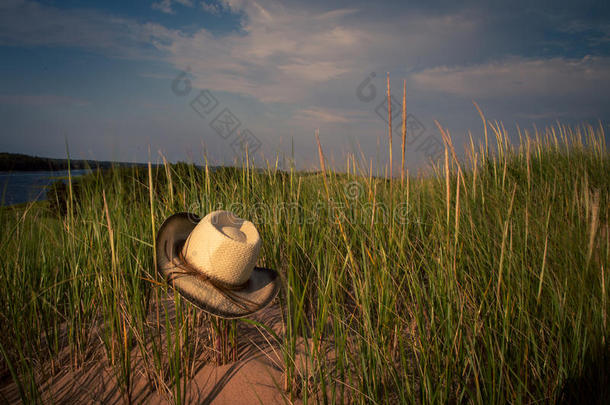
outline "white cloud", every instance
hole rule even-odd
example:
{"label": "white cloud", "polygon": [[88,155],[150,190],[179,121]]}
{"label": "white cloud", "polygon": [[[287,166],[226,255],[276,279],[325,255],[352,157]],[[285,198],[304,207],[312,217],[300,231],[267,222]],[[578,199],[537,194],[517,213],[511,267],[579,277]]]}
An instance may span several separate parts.
{"label": "white cloud", "polygon": [[151,4],[152,9],[160,11],[167,14],[174,14],[174,12],[172,8],[172,1],[170,0],[161,0],[161,1],[153,3]]}
{"label": "white cloud", "polygon": [[222,3],[218,4],[214,3],[209,3],[204,0],[204,1],[201,2],[201,8],[206,12],[214,15],[218,15],[223,9]]}
{"label": "white cloud", "polygon": [[290,63],[278,66],[278,69],[288,76],[306,80],[312,82],[324,82],[333,78],[341,74],[349,71],[348,69],[335,65],[331,62],[316,62],[312,63],[302,59],[295,59],[294,63]]}
{"label": "white cloud", "polygon": [[[196,78],[195,83],[199,87],[232,92],[257,98],[263,101],[297,101],[317,83],[324,83],[354,69],[356,62],[350,55],[357,53],[360,47],[360,42],[367,34],[357,29],[342,26],[339,20],[342,14],[338,12],[333,19],[327,16],[323,23],[315,19],[315,15],[303,12],[294,15],[280,7],[271,11],[259,4],[249,3],[245,6],[246,17],[243,23],[243,33],[234,33],[219,37],[214,36],[206,30],[201,30],[191,36],[177,36],[170,45],[162,48],[170,55],[169,60],[179,68],[189,67]],[[237,10],[238,5],[233,2],[227,5],[233,10]]]}
{"label": "white cloud", "polygon": [[424,91],[447,93],[463,97],[478,99],[510,97],[564,97],[607,92],[610,91],[610,58],[587,56],[580,59],[553,58],[549,59],[530,59],[514,57],[500,62],[493,62],[472,66],[442,67],[429,68],[412,75],[411,79],[414,84]]}
{"label": "white cloud", "polygon": [[[476,20],[472,15],[425,16],[420,13],[411,13],[389,19],[369,19],[365,12],[352,8],[311,10],[308,5],[280,3],[273,0],[246,1],[238,0],[223,0],[222,7],[242,16],[240,31],[218,36],[203,28],[190,35],[152,23],[141,23],[95,11],[79,9],[63,10],[32,2],[20,2],[0,16],[0,45],[36,45],[81,47],[115,57],[148,58],[167,61],[179,70],[189,67],[195,78],[194,83],[197,87],[230,92],[255,98],[264,102],[313,102],[320,88],[334,87],[350,93],[355,81],[371,69],[408,66],[428,57],[451,58],[451,53],[461,53],[455,43],[467,40],[476,35]],[[154,5],[166,11],[172,11],[176,1],[164,0]],[[190,6],[191,1],[181,1]]]}
{"label": "white cloud", "polygon": [[138,23],[132,20],[87,9],[62,10],[34,2],[24,1],[15,1],[12,7],[5,9],[0,15],[0,46],[58,46],[75,47],[98,52],[111,57],[139,59],[162,58],[156,46],[167,44],[176,33],[158,24],[150,23]]}
{"label": "white cloud", "polygon": [[175,12],[173,8],[173,4],[174,2],[187,7],[194,7],[192,0],[162,0],[157,2],[152,3],[151,8],[162,12],[168,14],[174,14]]}
{"label": "white cloud", "polygon": [[363,120],[368,121],[370,118],[368,113],[366,112],[355,110],[335,109],[311,107],[297,110],[293,116],[294,121],[295,120],[312,123],[345,123]]}
{"label": "white cloud", "polygon": [[334,87],[345,93],[350,93],[360,77],[373,69],[405,69],[430,58],[445,61],[463,52],[457,44],[467,42],[475,37],[481,17],[470,13],[445,16],[427,16],[415,12],[388,19],[369,19],[365,11],[352,8],[329,10],[317,10],[307,5],[281,3],[271,0],[253,2],[238,0],[225,0],[223,4],[233,12],[242,15],[241,30],[218,37],[203,29],[191,35],[174,35],[167,46],[160,46],[169,55],[167,60],[180,70],[189,67],[195,78],[194,82],[197,87],[230,92],[255,98],[264,102],[312,102],[320,88]]}

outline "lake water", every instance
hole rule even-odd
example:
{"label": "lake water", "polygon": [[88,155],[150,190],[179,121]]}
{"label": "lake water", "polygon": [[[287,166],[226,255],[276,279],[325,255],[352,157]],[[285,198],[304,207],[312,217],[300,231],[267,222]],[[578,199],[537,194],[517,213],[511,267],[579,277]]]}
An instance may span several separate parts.
{"label": "lake water", "polygon": [[[0,172],[0,205],[4,206],[46,199],[46,187],[56,181],[68,176],[68,171],[35,171],[33,172]],[[77,177],[90,172],[89,170],[72,170],[70,175]]]}

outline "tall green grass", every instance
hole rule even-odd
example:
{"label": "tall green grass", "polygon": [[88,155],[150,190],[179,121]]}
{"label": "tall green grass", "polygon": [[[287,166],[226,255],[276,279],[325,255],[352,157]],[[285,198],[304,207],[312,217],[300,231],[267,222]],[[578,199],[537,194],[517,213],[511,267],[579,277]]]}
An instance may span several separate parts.
{"label": "tall green grass", "polygon": [[[239,323],[220,323],[197,310],[168,289],[155,273],[153,245],[156,231],[164,219],[176,211],[194,211],[200,215],[223,207],[255,222],[264,242],[259,264],[277,269],[282,274],[281,308],[284,332],[277,337],[286,378],[278,383],[288,402],[296,399],[316,403],[507,403],[601,400],[608,394],[609,336],[607,324],[610,253],[609,202],[610,164],[602,128],[557,126],[540,133],[519,132],[520,143],[513,147],[503,126],[485,123],[485,145],[470,145],[459,160],[449,135],[441,128],[447,146],[444,160],[429,175],[409,176],[403,181],[378,178],[350,157],[346,174],[326,168],[320,144],[321,173],[283,172],[274,167],[212,170],[185,164],[95,172],[81,180],[77,195],[69,197],[66,215],[58,217],[40,204],[0,210],[0,337],[1,369],[12,377],[24,402],[38,402],[48,397],[39,384],[66,367],[79,368],[91,358],[101,336],[106,364],[112,369],[125,401],[131,403],[134,381],[142,372],[152,388],[171,402],[187,403],[187,385],[197,364],[232,361],[235,355],[225,341],[217,342],[219,331],[237,340]],[[134,356],[141,360],[137,374]],[[161,300],[169,295],[174,305]]]}

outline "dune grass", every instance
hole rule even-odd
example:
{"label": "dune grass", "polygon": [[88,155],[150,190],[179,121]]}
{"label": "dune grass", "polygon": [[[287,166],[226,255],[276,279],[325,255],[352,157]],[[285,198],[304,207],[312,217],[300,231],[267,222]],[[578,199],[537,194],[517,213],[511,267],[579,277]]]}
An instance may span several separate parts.
{"label": "dune grass", "polygon": [[[609,200],[610,164],[602,128],[558,126],[539,133],[520,133],[520,142],[513,147],[501,125],[486,125],[485,145],[471,145],[459,161],[447,133],[445,159],[430,175],[391,180],[374,177],[367,168],[352,164],[346,174],[326,168],[319,173],[283,172],[274,167],[209,170],[185,164],[95,172],[81,179],[78,195],[68,194],[66,216],[55,217],[42,203],[0,210],[0,309],[0,369],[14,380],[25,403],[42,401],[41,381],[65,367],[80,368],[102,338],[106,364],[112,368],[126,401],[130,403],[134,377],[133,352],[140,353],[151,388],[175,403],[187,402],[186,389],[195,362],[233,361],[230,347],[214,341],[217,332],[202,340],[202,330],[228,333],[233,340],[240,320],[225,324],[203,314],[174,293],[175,313],[156,303],[169,292],[154,270],[154,236],[163,220],[179,210],[203,215],[215,209],[229,209],[257,224],[263,243],[259,264],[280,270],[282,277],[281,305],[285,332],[278,336],[286,378],[278,383],[289,403],[293,398],[313,403],[525,403],[582,400],[601,401],[609,392],[610,357],[607,322],[610,256]],[[297,364],[297,350],[307,351],[305,366]],[[496,139],[487,141],[487,127]]]}

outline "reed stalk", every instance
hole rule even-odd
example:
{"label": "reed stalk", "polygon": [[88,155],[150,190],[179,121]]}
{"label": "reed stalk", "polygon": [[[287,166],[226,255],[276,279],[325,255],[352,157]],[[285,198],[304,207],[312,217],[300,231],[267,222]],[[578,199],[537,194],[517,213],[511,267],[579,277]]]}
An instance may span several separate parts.
{"label": "reed stalk", "polygon": [[404,186],[405,168],[405,162],[406,140],[406,118],[407,120],[406,111],[406,81],[407,80],[403,79],[403,89],[402,112],[402,142],[401,149],[402,153],[401,164],[401,186]]}
{"label": "reed stalk", "polygon": [[388,130],[389,152],[389,175],[391,180],[393,178],[392,171],[393,167],[392,152],[392,120],[391,103],[390,82],[389,75],[389,71],[387,74],[387,87],[388,121]]}

